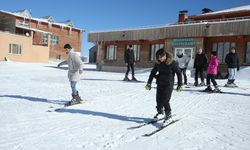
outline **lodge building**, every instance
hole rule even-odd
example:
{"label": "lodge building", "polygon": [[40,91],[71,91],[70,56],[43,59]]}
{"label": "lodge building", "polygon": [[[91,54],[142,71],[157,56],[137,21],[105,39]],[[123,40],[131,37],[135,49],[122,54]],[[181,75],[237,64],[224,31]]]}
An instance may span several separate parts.
{"label": "lodge building", "polygon": [[67,57],[63,47],[65,43],[70,43],[75,50],[80,53],[82,45],[82,32],[85,30],[78,28],[74,27],[72,21],[69,20],[61,22],[56,22],[52,16],[48,16],[40,18],[34,18],[29,10],[25,9],[20,11],[11,12],[0,10],[0,61],[8,59],[12,61],[31,62],[41,62],[46,63],[50,60],[65,60]]}
{"label": "lodge building", "polygon": [[155,54],[158,49],[163,47],[170,52],[176,57],[176,52],[181,51],[190,56],[191,60],[189,64],[189,68],[193,68],[194,59],[197,49],[202,48],[209,57],[211,51],[216,51],[220,61],[219,72],[226,72],[225,57],[231,47],[235,47],[240,59],[241,66],[246,65],[250,65],[250,5],[242,6],[219,11],[204,12],[198,15],[188,16],[188,11],[180,11],[178,21],[177,23],[154,27],[137,28],[133,29],[115,30],[96,32],[90,32],[88,35],[88,41],[94,43],[97,47],[97,69],[107,71],[124,71],[126,68],[124,62],[124,51],[130,44],[133,45],[136,61],[136,68],[152,67],[155,62]]}

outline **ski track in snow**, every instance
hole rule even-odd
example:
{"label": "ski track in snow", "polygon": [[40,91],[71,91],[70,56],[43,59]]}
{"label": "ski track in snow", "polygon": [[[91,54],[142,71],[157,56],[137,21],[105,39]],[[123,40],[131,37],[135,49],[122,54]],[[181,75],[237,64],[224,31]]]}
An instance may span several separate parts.
{"label": "ski track in snow", "polygon": [[[47,112],[47,110],[60,107],[71,98],[69,84],[67,78],[67,70],[54,68],[53,64],[11,63],[0,62],[0,122],[1,126],[0,131],[0,149],[16,149],[20,150],[35,149],[59,149],[66,150],[70,149],[75,150],[79,149],[102,150],[117,149],[121,150],[134,149],[152,150],[179,149],[215,149],[236,150],[240,149],[247,150],[250,145],[250,118],[249,120],[250,112],[249,90],[233,89],[221,87],[222,90],[230,93],[226,94],[209,94],[198,92],[206,87],[198,87],[184,88],[184,91],[180,93],[173,91],[171,102],[173,114],[177,114],[173,118],[182,119],[158,133],[150,137],[142,137],[143,134],[148,133],[155,130],[161,126],[161,122],[146,126],[138,129],[128,130],[127,128],[133,126],[149,121],[156,112],[155,107],[155,103],[156,86],[153,82],[151,91],[146,91],[144,87],[146,83],[137,83],[120,81],[125,77],[123,73],[100,72],[91,70],[86,70],[77,86],[83,99],[87,101],[83,104],[66,108],[53,112]],[[142,81],[146,81],[150,72],[139,71],[136,77]],[[250,87],[250,81],[238,81],[242,87]],[[219,85],[223,85],[227,80],[218,80]],[[189,82],[194,81],[190,77]]]}

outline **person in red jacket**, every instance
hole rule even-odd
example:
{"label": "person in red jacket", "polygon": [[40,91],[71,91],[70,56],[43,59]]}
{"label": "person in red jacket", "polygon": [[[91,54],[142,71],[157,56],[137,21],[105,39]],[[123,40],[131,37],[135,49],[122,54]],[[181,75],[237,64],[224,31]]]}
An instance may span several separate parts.
{"label": "person in red jacket", "polygon": [[213,91],[210,84],[210,80],[212,82],[214,87],[215,87],[214,92],[220,92],[220,88],[219,90],[216,80],[215,82],[215,78],[217,73],[219,62],[218,58],[217,57],[217,52],[213,51],[212,53],[211,51],[211,56],[208,63],[207,74],[207,88],[203,91],[207,92],[211,92]]}

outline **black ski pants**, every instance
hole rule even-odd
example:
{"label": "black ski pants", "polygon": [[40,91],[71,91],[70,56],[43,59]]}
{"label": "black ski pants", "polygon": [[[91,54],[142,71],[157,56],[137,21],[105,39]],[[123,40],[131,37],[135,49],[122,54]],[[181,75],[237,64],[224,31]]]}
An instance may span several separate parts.
{"label": "black ski pants", "polygon": [[198,83],[198,75],[200,75],[201,81],[202,82],[204,82],[204,69],[202,68],[196,68],[195,73],[195,82]]}
{"label": "black ski pants", "polygon": [[130,71],[130,67],[132,71],[132,75],[134,78],[134,63],[128,63],[127,68],[126,75],[127,77]]}
{"label": "black ski pants", "polygon": [[173,87],[171,87],[168,85],[166,86],[157,86],[156,100],[157,106],[156,105],[157,111],[157,112],[161,112],[162,108],[164,108],[166,113],[170,111],[171,111],[171,109],[169,101],[170,101],[173,89]]}
{"label": "black ski pants", "polygon": [[213,74],[207,74],[207,86],[211,85],[210,84],[210,79],[215,87],[216,85],[217,87],[217,82],[215,80],[215,75]]}

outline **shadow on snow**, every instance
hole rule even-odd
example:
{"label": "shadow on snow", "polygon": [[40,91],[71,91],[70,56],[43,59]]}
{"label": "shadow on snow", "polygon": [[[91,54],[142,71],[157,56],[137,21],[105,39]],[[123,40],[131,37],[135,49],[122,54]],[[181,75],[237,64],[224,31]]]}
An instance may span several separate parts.
{"label": "shadow on snow", "polygon": [[7,97],[17,99],[23,99],[35,102],[42,102],[46,103],[59,104],[63,104],[68,101],[62,100],[51,100],[44,98],[40,98],[27,96],[15,95],[0,95],[0,97]]}
{"label": "shadow on snow", "polygon": [[102,112],[93,111],[89,110],[72,109],[67,109],[69,108],[65,109],[56,110],[56,112],[65,113],[65,112],[70,113],[76,113],[85,115],[89,115],[103,117],[111,119],[115,119],[117,120],[133,122],[140,123],[144,123],[150,121],[152,118],[133,117],[131,117],[115,114],[108,113]]}

